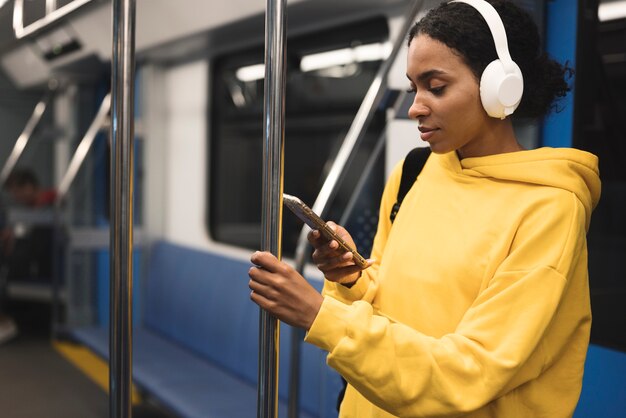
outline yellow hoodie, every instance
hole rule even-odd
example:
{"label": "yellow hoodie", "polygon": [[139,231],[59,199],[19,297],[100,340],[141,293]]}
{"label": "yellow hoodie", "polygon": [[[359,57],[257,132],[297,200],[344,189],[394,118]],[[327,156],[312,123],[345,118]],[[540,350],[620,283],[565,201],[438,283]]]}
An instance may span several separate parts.
{"label": "yellow hoodie", "polygon": [[416,417],[441,417],[556,418],[572,416],[579,396],[591,322],[588,282],[586,236],[591,213],[599,198],[600,190],[596,156],[576,149],[541,149],[459,160],[455,152],[443,155],[432,154],[412,189],[408,192],[392,228],[388,213],[395,202],[401,174],[401,164],[396,167],[385,188],[381,204],[379,226],[371,255],[378,262],[367,270],[352,288],[325,281],[323,305],[305,339],[329,352],[327,362],[350,382],[340,412],[341,418]]}

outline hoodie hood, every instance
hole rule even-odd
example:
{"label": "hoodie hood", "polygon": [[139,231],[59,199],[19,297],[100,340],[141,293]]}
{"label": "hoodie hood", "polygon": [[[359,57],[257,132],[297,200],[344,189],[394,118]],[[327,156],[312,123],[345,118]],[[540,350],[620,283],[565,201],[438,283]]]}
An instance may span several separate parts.
{"label": "hoodie hood", "polygon": [[[592,211],[599,201],[601,188],[598,166],[598,158],[593,154],[580,150],[568,148],[544,148],[472,158],[467,158],[458,162],[458,167],[464,175],[493,178],[501,180],[527,183],[559,188],[574,193],[586,208],[586,225],[588,229]],[[458,159],[453,151],[453,158]]]}

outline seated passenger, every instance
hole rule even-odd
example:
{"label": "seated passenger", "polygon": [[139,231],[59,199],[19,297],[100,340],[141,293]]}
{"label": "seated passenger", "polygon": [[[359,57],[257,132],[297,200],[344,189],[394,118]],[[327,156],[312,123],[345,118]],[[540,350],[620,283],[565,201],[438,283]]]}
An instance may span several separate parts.
{"label": "seated passenger", "polygon": [[15,169],[8,177],[4,184],[4,188],[10,195],[15,202],[25,207],[34,208],[44,207],[53,205],[55,201],[57,193],[54,189],[45,189],[41,188],[38,180],[35,174],[31,170],[25,169]]}
{"label": "seated passenger", "polygon": [[[7,280],[22,279],[50,279],[52,272],[52,227],[48,225],[36,225],[30,228],[24,236],[16,237],[13,227],[4,222],[0,227],[0,343],[7,341],[17,335],[17,326],[12,318],[3,314],[3,305],[7,303],[4,295]],[[16,169],[9,176],[3,186],[14,202],[21,206],[34,209],[48,207],[54,204],[56,197],[56,191],[52,189],[44,189],[40,187],[38,179],[32,171],[27,169]]]}

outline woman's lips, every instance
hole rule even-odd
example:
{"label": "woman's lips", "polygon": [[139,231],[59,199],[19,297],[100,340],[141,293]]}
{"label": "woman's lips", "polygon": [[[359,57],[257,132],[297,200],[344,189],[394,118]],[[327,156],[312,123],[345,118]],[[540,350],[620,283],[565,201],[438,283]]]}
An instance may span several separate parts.
{"label": "woman's lips", "polygon": [[428,141],[434,134],[438,129],[439,128],[434,128],[422,126],[419,126],[418,129],[420,131],[421,135],[420,135],[422,140],[424,141]]}

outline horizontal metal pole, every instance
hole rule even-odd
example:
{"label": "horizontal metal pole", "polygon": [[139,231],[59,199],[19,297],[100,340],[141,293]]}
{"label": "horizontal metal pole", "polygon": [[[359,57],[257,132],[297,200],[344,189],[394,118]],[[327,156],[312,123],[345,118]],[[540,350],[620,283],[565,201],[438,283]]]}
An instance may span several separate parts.
{"label": "horizontal metal pole", "polygon": [[53,208],[45,207],[30,208],[17,206],[8,209],[6,218],[7,224],[14,225],[21,223],[28,226],[39,225],[52,225],[55,220],[55,212]]}
{"label": "horizontal metal pole", "polygon": [[[79,251],[108,250],[110,243],[110,234],[108,229],[90,227],[82,227],[78,228],[68,228],[68,237],[69,239],[67,244],[68,250]],[[140,247],[144,244],[144,235],[142,229],[133,228],[133,248]]]}
{"label": "horizontal metal pole", "polygon": [[24,27],[24,0],[15,0],[13,12],[13,25],[14,33],[17,39],[21,39],[37,32],[41,30],[84,5],[94,0],[76,0],[61,7],[56,10],[56,1],[46,0],[46,15],[42,18]]}

